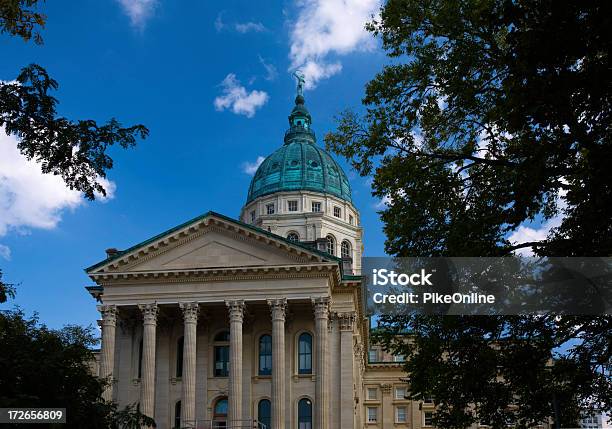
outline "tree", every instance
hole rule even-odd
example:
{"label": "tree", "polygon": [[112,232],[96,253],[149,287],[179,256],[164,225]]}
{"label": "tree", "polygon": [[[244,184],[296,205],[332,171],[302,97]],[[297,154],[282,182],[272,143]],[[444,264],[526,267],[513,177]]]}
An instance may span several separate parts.
{"label": "tree", "polygon": [[0,407],[55,407],[66,408],[67,423],[61,427],[74,428],[126,429],[135,427],[134,422],[140,423],[138,427],[155,426],[154,420],[142,414],[131,405],[120,411],[115,403],[103,401],[101,395],[106,382],[92,374],[90,364],[94,359],[91,347],[97,343],[92,327],[67,326],[60,330],[52,330],[39,323],[37,316],[27,318],[22,310],[0,311],[0,368]]}
{"label": "tree", "polygon": [[[367,28],[380,39],[391,60],[366,87],[364,115],[349,110],[338,117],[337,129],[326,136],[327,147],[346,157],[362,176],[373,174],[373,194],[389,201],[382,213],[387,253],[398,256],[505,256],[524,248],[543,256],[608,256],[612,254],[612,173],[608,165],[612,157],[612,77],[610,67],[612,4],[603,1],[505,0],[388,0]],[[499,429],[511,421],[520,426],[552,417],[556,424],[575,424],[578,406],[611,410],[611,381],[600,370],[612,360],[612,317],[486,317],[382,316],[375,338],[390,350],[407,356],[406,367],[414,400],[432,395],[437,405],[434,421],[442,428],[465,428],[479,418]],[[509,237],[524,222],[538,218],[557,224],[546,237],[514,242]]]}
{"label": "tree", "polygon": [[14,298],[15,294],[15,289],[13,284],[6,283],[2,281],[3,273],[1,268],[0,271],[0,303],[4,303],[5,302],[10,298]]}
{"label": "tree", "polygon": [[[149,132],[145,126],[139,125],[124,127],[114,118],[102,125],[91,119],[73,121],[57,115],[56,106],[58,101],[48,93],[58,88],[58,83],[49,76],[45,69],[38,65],[32,64],[23,68],[14,82],[0,82],[0,126],[8,135],[15,135],[18,139],[18,150],[30,160],[34,159],[41,164],[42,172],[61,176],[69,188],[83,192],[87,199],[94,200],[97,194],[106,195],[101,179],[106,177],[106,172],[113,167],[113,161],[108,152],[109,147],[116,145],[126,148],[133,147],[137,138],[146,138]],[[44,15],[34,12],[38,0],[8,0],[0,3],[0,32],[20,37],[27,41],[34,37],[35,42],[41,44],[42,40],[38,28],[44,26],[46,19]]]}
{"label": "tree", "polygon": [[3,0],[0,4],[0,33],[7,33],[11,35],[18,36],[27,41],[34,38],[35,43],[42,44],[42,38],[37,27],[44,27],[46,20],[46,16],[40,13],[36,12],[35,8],[39,0]]}
{"label": "tree", "polygon": [[[393,316],[383,315],[372,339],[394,354],[406,356],[405,369],[410,386],[409,396],[415,400],[434,399],[437,407],[434,416],[435,426],[450,429],[466,428],[477,422],[501,429],[513,425],[517,428],[529,428],[553,420],[558,427],[575,427],[581,410],[606,411],[612,410],[612,381],[603,366],[610,364],[610,319],[586,317],[561,318],[553,316],[535,317],[505,316]],[[564,351],[571,339],[575,344]]]}
{"label": "tree", "polygon": [[[367,28],[380,38],[392,61],[366,86],[364,117],[348,111],[339,117],[337,130],[325,136],[328,147],[347,157],[363,176],[374,172],[373,194],[391,201],[381,215],[385,226],[387,252],[396,255],[460,255],[465,256],[506,255],[520,248],[531,248],[539,255],[592,256],[612,254],[612,188],[612,172],[608,166],[612,153],[612,92],[610,63],[612,4],[604,1],[534,1],[478,0],[444,1],[389,0]],[[540,216],[547,220],[560,215],[563,221],[545,238],[512,243],[507,236],[524,222]]]}

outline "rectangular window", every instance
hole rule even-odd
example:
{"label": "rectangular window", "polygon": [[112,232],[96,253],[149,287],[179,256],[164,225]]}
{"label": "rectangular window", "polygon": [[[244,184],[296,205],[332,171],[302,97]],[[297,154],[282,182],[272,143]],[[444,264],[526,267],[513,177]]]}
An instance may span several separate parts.
{"label": "rectangular window", "polygon": [[406,423],[407,419],[406,406],[396,407],[396,423]]}
{"label": "rectangular window", "polygon": [[368,353],[368,356],[369,362],[377,362],[378,360],[377,355],[377,351],[374,349],[370,349]]}
{"label": "rectangular window", "polygon": [[294,212],[298,211],[298,201],[294,200],[290,200],[292,201],[288,201],[288,211],[290,212]]}
{"label": "rectangular window", "polygon": [[404,362],[405,360],[405,359],[404,355],[394,355],[393,360],[394,358],[394,362]]}
{"label": "rectangular window", "polygon": [[336,206],[333,208],[333,212],[334,216],[340,218],[341,216],[341,208]]}
{"label": "rectangular window", "polygon": [[215,346],[214,351],[215,358],[214,377],[225,377],[229,376],[229,346]]}
{"label": "rectangular window", "polygon": [[433,412],[424,412],[423,415],[423,426],[432,426],[433,424]]}
{"label": "rectangular window", "polygon": [[377,398],[377,388],[368,388],[367,391],[367,399],[370,400],[376,400]]}
{"label": "rectangular window", "polygon": [[354,224],[354,217],[351,215],[349,215],[349,224],[352,225]]}
{"label": "rectangular window", "polygon": [[402,400],[406,399],[406,388],[404,387],[397,387],[395,390],[395,399]]}
{"label": "rectangular window", "polygon": [[375,407],[367,407],[367,422],[370,423],[376,423],[377,421],[377,408]]}
{"label": "rectangular window", "polygon": [[269,215],[271,215],[275,213],[275,206],[272,202],[272,204],[267,204],[266,207],[266,213]]}
{"label": "rectangular window", "polygon": [[312,206],[312,212],[316,212],[317,213],[321,212],[321,202],[312,202],[311,208]]}
{"label": "rectangular window", "polygon": [[254,222],[256,217],[256,213],[254,210],[250,212],[251,222]]}

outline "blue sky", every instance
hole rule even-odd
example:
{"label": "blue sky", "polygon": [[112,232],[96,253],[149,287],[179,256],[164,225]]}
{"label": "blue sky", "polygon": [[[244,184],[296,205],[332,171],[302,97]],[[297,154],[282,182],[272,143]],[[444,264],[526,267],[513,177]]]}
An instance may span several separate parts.
{"label": "blue sky", "polygon": [[[0,80],[13,80],[22,66],[34,62],[43,66],[61,85],[55,96],[60,100],[59,113],[69,118],[104,121],[114,116],[125,124],[142,123],[151,129],[150,137],[132,150],[111,150],[116,166],[109,172],[111,195],[106,201],[87,202],[79,195],[66,189],[58,178],[40,175],[37,165],[25,162],[15,151],[15,141],[0,132],[0,261],[5,280],[19,284],[16,302],[28,312],[38,311],[42,321],[55,328],[67,323],[87,325],[98,319],[95,303],[83,287],[92,284],[82,269],[104,258],[104,248],[125,248],[211,209],[236,218],[245,200],[250,179],[248,167],[280,146],[295,93],[295,84],[288,71],[299,66],[306,73],[309,87],[305,97],[321,144],[324,133],[334,128],[333,116],[348,107],[359,108],[365,85],[387,60],[374,40],[363,29],[363,24],[379,3],[374,0],[354,0],[349,14],[340,1],[306,0],[278,2],[218,2],[150,0],[84,0],[77,2],[45,2],[40,10],[48,16],[42,46],[1,35]],[[384,236],[367,180],[358,176],[340,159],[352,182],[355,205],[362,213],[366,256],[383,255]]]}

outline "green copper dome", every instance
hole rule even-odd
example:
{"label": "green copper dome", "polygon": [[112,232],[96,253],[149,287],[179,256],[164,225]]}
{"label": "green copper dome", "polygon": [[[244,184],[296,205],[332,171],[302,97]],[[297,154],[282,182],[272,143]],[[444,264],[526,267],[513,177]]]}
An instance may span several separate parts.
{"label": "green copper dome", "polygon": [[247,204],[259,197],[277,192],[288,191],[305,190],[329,194],[351,202],[351,190],[347,176],[335,160],[324,150],[316,145],[316,138],[314,133],[311,129],[311,117],[305,105],[300,85],[298,83],[298,95],[295,101],[295,105],[289,118],[289,129],[285,132],[284,145],[265,159],[259,167],[252,180],[249,189]]}

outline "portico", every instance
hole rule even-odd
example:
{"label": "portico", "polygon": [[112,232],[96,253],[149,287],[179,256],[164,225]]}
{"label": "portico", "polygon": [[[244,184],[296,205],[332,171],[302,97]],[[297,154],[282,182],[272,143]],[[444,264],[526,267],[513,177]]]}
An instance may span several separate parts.
{"label": "portico", "polygon": [[[249,303],[239,300],[227,301],[225,305],[229,322],[229,372],[228,377],[208,377],[219,387],[217,392],[210,386],[205,393],[216,397],[196,397],[196,389],[205,377],[197,377],[196,364],[198,357],[197,339],[203,337],[205,332],[218,331],[203,325],[197,326],[198,314],[206,315],[207,309],[210,314],[219,315],[224,305],[208,302],[194,302],[159,305],[155,303],[140,304],[137,310],[128,305],[114,307],[120,325],[130,325],[134,332],[141,331],[133,322],[142,323],[142,355],[141,374],[137,381],[141,410],[157,419],[160,415],[159,399],[162,395],[155,388],[168,389],[168,383],[159,379],[163,371],[156,369],[155,361],[160,359],[161,353],[156,349],[155,333],[157,327],[162,334],[168,331],[168,325],[179,321],[171,315],[183,314],[183,336],[182,373],[180,379],[173,382],[181,385],[180,402],[180,419],[182,427],[196,427],[196,423],[215,419],[214,412],[207,415],[205,408],[206,404],[214,405],[213,400],[226,394],[228,402],[227,416],[216,415],[218,422],[227,421],[227,427],[251,427],[243,423],[258,420],[257,410],[244,401],[251,402],[255,392],[242,392],[244,383],[243,373],[251,373],[258,383],[268,386],[270,394],[261,397],[271,399],[271,417],[272,427],[279,428],[291,427],[292,413],[286,413],[287,391],[294,390],[286,384],[293,383],[300,390],[309,392],[318,427],[327,427],[324,419],[329,409],[328,390],[323,387],[328,381],[325,346],[328,336],[319,337],[321,331],[327,334],[329,296],[313,298],[311,325],[315,324],[314,346],[313,355],[317,361],[308,374],[299,374],[299,363],[290,363],[290,372],[295,373],[295,377],[287,377],[286,363],[290,358],[292,346],[295,342],[292,334],[285,329],[285,314],[292,311],[292,307],[301,314],[310,304],[298,299],[293,304],[285,298],[272,299],[265,302],[256,301]],[[253,359],[242,345],[247,342],[251,350],[258,335],[248,328],[243,333],[245,314],[248,320],[249,308],[259,314],[266,305],[270,308],[270,319],[261,325],[271,325],[272,339],[272,377],[257,375],[257,368],[252,365]],[[104,350],[105,340],[102,352],[111,363],[117,361],[112,348]],[[108,397],[118,399],[119,395],[112,384],[107,393]],[[103,321],[107,321],[112,313],[105,308],[102,312]],[[109,375],[114,377],[114,365],[110,366]],[[210,374],[209,368],[199,368],[206,374]],[[207,360],[209,365],[215,365],[214,355],[212,360]],[[245,372],[244,361],[250,367]],[[200,346],[199,351],[209,352]],[[309,325],[303,321],[299,325]]]}
{"label": "portico", "polygon": [[[340,366],[329,360],[329,335],[340,326],[336,311],[350,305],[354,312],[359,299],[356,285],[343,281],[340,261],[263,233],[254,234],[248,227],[215,214],[210,214],[134,251],[136,256],[126,254],[93,269],[89,275],[103,286],[103,304],[99,306],[102,322],[101,374],[114,380],[105,393],[106,398],[129,403],[138,401],[142,412],[155,418],[159,427],[170,427],[179,420],[182,427],[196,426],[196,422],[223,421],[230,427],[246,427],[261,418],[275,428],[296,427],[299,400],[307,400],[311,410],[312,427],[330,428],[330,366]],[[257,265],[241,263],[242,268],[232,267],[230,258],[226,258],[228,266],[204,267],[200,259],[197,269],[187,263],[203,247],[208,249],[207,256],[218,264],[222,257],[213,251],[231,253],[234,259],[249,258],[254,244],[259,246]],[[267,371],[266,356],[262,339],[271,336],[271,371]],[[226,415],[214,412],[217,401],[227,399]],[[266,401],[270,401],[270,416],[266,415]],[[352,353],[342,359],[354,361]],[[353,387],[345,396],[353,398]],[[352,334],[348,346],[352,350]],[[341,290],[335,301],[333,295]]]}

